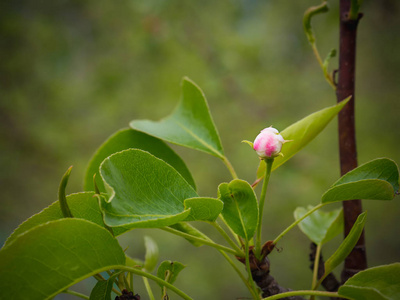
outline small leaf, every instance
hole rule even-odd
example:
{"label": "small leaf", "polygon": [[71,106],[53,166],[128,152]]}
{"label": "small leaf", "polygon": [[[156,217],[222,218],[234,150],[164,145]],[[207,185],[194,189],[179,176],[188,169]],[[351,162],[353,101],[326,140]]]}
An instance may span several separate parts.
{"label": "small leaf", "polygon": [[222,201],[218,199],[202,197],[198,197],[194,198],[189,198],[184,201],[185,209],[190,209],[190,214],[185,221],[210,221],[212,222],[216,220],[219,215],[222,211],[224,205]]}
{"label": "small leaf", "polygon": [[[338,209],[328,212],[326,212],[319,210],[316,211],[299,223],[298,225],[302,232],[310,238],[317,245],[326,243],[333,238],[339,234],[343,231],[343,213],[342,209]],[[309,205],[308,209],[301,207],[296,208],[294,215],[296,220],[300,219],[303,216],[310,210],[314,207],[310,206]]]}
{"label": "small leaf", "polygon": [[[177,223],[170,226],[169,227],[187,234],[189,234],[195,237],[200,238],[207,240],[208,237],[199,230],[188,223],[184,222],[179,222],[181,223]],[[188,241],[195,246],[198,247],[203,245],[201,242],[192,240],[189,238],[184,238]]]}
{"label": "small leaf", "polygon": [[348,297],[359,300],[363,300],[374,299],[381,300],[400,299],[400,263],[394,263],[392,264],[380,266],[367,269],[356,274],[345,282],[343,286],[340,287],[338,291],[339,295]]}
{"label": "small leaf", "polygon": [[[175,281],[178,275],[185,267],[186,266],[179,262],[167,261],[163,261],[160,265],[157,271],[157,277],[167,281],[169,283],[173,284]],[[166,276],[167,272],[169,272],[169,276]],[[159,286],[163,287],[160,283]]]}
{"label": "small leaf", "polygon": [[159,251],[158,247],[156,243],[153,239],[148,236],[144,236],[145,242],[145,247],[146,251],[145,258],[144,269],[149,272],[152,272],[156,266],[159,258]]}
{"label": "small leaf", "polygon": [[65,190],[67,185],[72,168],[72,165],[66,172],[63,176],[61,181],[60,184],[58,193],[59,197],[59,201],[60,207],[64,217],[67,218],[73,218],[73,216],[70,210],[67,202]]}
{"label": "small leaf", "polygon": [[229,183],[221,183],[218,189],[218,195],[224,204],[222,215],[227,223],[236,234],[248,240],[254,235],[257,226],[258,218],[258,206],[256,196],[252,187],[245,181],[236,179]]}
{"label": "small leaf", "polygon": [[116,266],[125,264],[125,255],[118,242],[106,229],[86,220],[74,218],[62,218],[64,219],[49,222],[35,227],[14,239],[0,250],[0,290],[4,299],[20,299],[22,294],[33,300],[50,299],[74,284],[88,277],[112,268]]}
{"label": "small leaf", "polygon": [[312,17],[318,14],[326,12],[329,10],[328,5],[326,1],[324,1],[324,2],[317,6],[310,7],[304,14],[303,21],[303,28],[308,39],[311,45],[315,43],[315,37],[312,29],[311,22]]}
{"label": "small leaf", "polygon": [[321,203],[328,203],[332,202],[356,199],[385,200],[392,200],[399,188],[399,171],[395,162],[386,158],[379,158],[364,164],[342,176],[322,197]]}
{"label": "small leaf", "polygon": [[199,150],[223,159],[224,154],[220,139],[209,111],[209,108],[202,90],[193,82],[189,78],[184,78],[182,82],[182,96],[180,102],[171,115],[166,118],[156,122],[155,121],[143,120],[132,121],[130,125],[132,128],[146,133],[172,143]]}
{"label": "small leaf", "polygon": [[[285,140],[292,140],[292,142],[284,144],[281,153],[284,155],[275,158],[272,170],[276,169],[283,164],[315,138],[340,111],[350,99],[350,97],[335,105],[326,108],[311,114],[286,128],[280,133]],[[266,163],[260,163],[257,173],[257,178],[262,178],[265,173]]]}
{"label": "small leaf", "polygon": [[[102,161],[109,156],[115,153],[131,148],[140,149],[146,151],[163,160],[177,170],[194,189],[196,188],[194,181],[190,173],[185,164],[182,160],[165,142],[141,132],[131,129],[122,129],[111,136],[101,145],[91,159],[91,160],[87,167],[84,186],[85,191],[94,191],[93,177],[95,173],[97,178],[99,178],[99,168]],[[101,192],[106,192],[103,182],[98,181],[98,185]]]}
{"label": "small leaf", "polygon": [[[88,220],[100,226],[104,227],[103,219],[97,199],[93,197],[95,193],[89,192],[84,192],[80,193],[72,194],[66,197],[68,204],[73,215],[77,218]],[[7,240],[5,244],[6,245],[13,241],[16,237],[37,226],[48,222],[64,218],[58,201],[57,201],[37,214],[34,215],[21,224],[11,235]],[[113,228],[114,235],[117,236],[129,230],[129,229],[121,227]]]}
{"label": "small leaf", "polygon": [[103,161],[100,168],[100,174],[113,191],[108,201],[102,200],[101,205],[104,215],[105,222],[109,226],[129,226],[130,228],[139,227],[159,227],[168,226],[182,221],[188,217],[190,210],[185,210],[184,205],[184,200],[189,198],[198,197],[195,191],[176,170],[162,160],[157,158],[149,153],[138,149],[129,149],[112,155]]}
{"label": "small leaf", "polygon": [[325,263],[325,273],[323,277],[324,278],[347,257],[354,247],[359,239],[363,230],[364,225],[366,220],[366,211],[365,213],[360,214],[357,219],[355,223],[347,236],[343,241],[339,247]]}
{"label": "small leaf", "polygon": [[89,300],[111,300],[111,296],[112,290],[115,280],[123,271],[117,271],[119,272],[114,272],[107,280],[99,281],[96,284],[92,290],[90,296]]}

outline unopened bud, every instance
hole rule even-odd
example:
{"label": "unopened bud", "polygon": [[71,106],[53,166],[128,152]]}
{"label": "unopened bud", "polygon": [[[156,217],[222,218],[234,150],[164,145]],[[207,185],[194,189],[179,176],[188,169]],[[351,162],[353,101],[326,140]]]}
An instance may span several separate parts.
{"label": "unopened bud", "polygon": [[281,154],[282,145],[286,142],[280,134],[278,130],[272,127],[264,128],[256,138],[253,145],[253,148],[257,153],[260,158],[264,159],[273,158],[283,154]]}

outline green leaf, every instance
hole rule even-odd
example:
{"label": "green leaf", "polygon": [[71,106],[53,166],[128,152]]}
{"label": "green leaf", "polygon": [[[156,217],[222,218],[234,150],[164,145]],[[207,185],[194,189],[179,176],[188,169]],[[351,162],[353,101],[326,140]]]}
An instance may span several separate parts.
{"label": "green leaf", "polygon": [[365,213],[360,214],[357,219],[354,225],[347,236],[343,241],[339,247],[325,263],[325,273],[321,280],[326,276],[345,259],[352,250],[356,244],[360,237],[366,220],[366,211]]}
{"label": "green leaf", "polygon": [[202,90],[193,82],[187,78],[182,79],[182,94],[180,102],[171,115],[166,118],[159,121],[139,120],[133,121],[129,124],[132,128],[167,141],[176,144],[202,151],[220,158],[224,159],[224,153],[219,136],[209,111],[209,108]]}
{"label": "green leaf", "polygon": [[358,273],[346,281],[343,286],[340,287],[338,291],[339,295],[346,296],[354,299],[361,300],[375,299],[379,300],[400,299],[400,263],[394,263],[392,264],[380,266],[367,269]]}
{"label": "green leaf", "polygon": [[125,254],[114,237],[105,229],[89,221],[73,218],[62,218],[64,219],[49,222],[35,227],[14,239],[0,250],[0,290],[4,299],[21,299],[21,295],[28,295],[29,299],[50,299],[72,285],[88,277],[112,268],[116,266],[125,264]]}
{"label": "green leaf", "polygon": [[[89,192],[83,192],[81,193],[71,194],[66,197],[70,209],[73,215],[77,218],[85,219],[104,227],[103,219],[97,199],[93,197],[95,193]],[[59,200],[57,201],[37,214],[34,215],[21,224],[11,235],[7,240],[5,244],[6,245],[13,241],[16,237],[29,230],[39,225],[52,221],[62,219],[64,218],[60,208]],[[112,229],[116,237],[130,229],[120,227]]]}
{"label": "green leaf", "polygon": [[315,37],[312,29],[311,22],[312,17],[318,14],[326,12],[329,10],[328,5],[326,1],[323,2],[323,3],[317,6],[310,7],[304,14],[303,21],[303,28],[308,39],[311,45],[315,43]]}
{"label": "green leaf", "polygon": [[224,204],[222,215],[227,223],[236,234],[248,240],[254,235],[257,226],[258,218],[258,206],[256,196],[253,189],[250,184],[245,181],[236,179],[229,183],[223,183],[219,185],[218,192],[219,199],[221,199]]}
{"label": "green leaf", "polygon": [[[349,97],[338,104],[321,110],[311,114],[286,128],[280,133],[285,140],[291,140],[291,142],[283,144],[282,151],[283,156],[279,156],[275,158],[272,170],[276,169],[283,164],[315,138],[329,123],[340,111],[350,99]],[[260,163],[257,173],[257,178],[262,178],[265,173],[266,163]]]}
{"label": "green leaf", "polygon": [[159,258],[159,251],[158,247],[156,243],[153,239],[148,236],[144,236],[145,242],[145,247],[146,251],[145,258],[144,269],[149,272],[152,272],[156,266]]}
{"label": "green leaf", "polygon": [[328,203],[332,202],[356,199],[385,200],[392,200],[399,188],[399,171],[395,162],[386,158],[379,158],[364,164],[342,176],[322,197],[321,203]]}
{"label": "green leaf", "polygon": [[[194,189],[196,188],[194,181],[190,173],[185,164],[182,160],[165,142],[141,132],[130,129],[122,129],[114,134],[105,141],[96,152],[91,159],[86,171],[84,183],[84,191],[94,191],[93,178],[94,174],[96,174],[96,178],[99,178],[99,168],[102,161],[109,156],[115,153],[131,148],[140,149],[146,151],[163,160],[177,170]],[[103,183],[98,179],[97,184],[101,192],[106,192]]]}
{"label": "green leaf", "polygon": [[[158,277],[172,284],[174,283],[178,275],[185,267],[182,263],[170,261],[163,261],[160,265],[157,271],[157,277]],[[161,283],[159,285],[162,287]]]}
{"label": "green leaf", "polygon": [[[170,226],[169,227],[187,234],[189,234],[195,237],[200,238],[207,240],[208,237],[199,230],[188,223],[182,222],[178,223],[177,223]],[[184,238],[188,241],[195,246],[198,247],[203,245],[201,242],[192,240],[188,238]]]}
{"label": "green leaf", "polygon": [[190,215],[188,217],[185,221],[195,221],[197,220],[210,221],[212,222],[216,220],[219,215],[222,211],[224,205],[222,201],[218,199],[202,197],[197,197],[195,198],[189,198],[184,201],[185,209],[191,209]]}
{"label": "green leaf", "polygon": [[[328,212],[326,212],[319,210],[316,211],[299,223],[298,225],[302,232],[313,241],[317,245],[326,243],[333,238],[342,232],[343,232],[343,213],[342,209],[338,209]],[[308,209],[301,207],[296,208],[294,215],[295,219],[298,220],[314,207],[310,206],[309,205]]]}
{"label": "green leaf", "polygon": [[123,271],[117,271],[119,272],[114,272],[107,280],[99,281],[96,284],[92,290],[90,296],[90,300],[111,300],[111,296],[112,290],[115,280]]}
{"label": "green leaf", "polygon": [[199,197],[195,191],[176,170],[162,160],[157,158],[149,153],[141,150],[133,149],[129,149],[112,155],[103,161],[100,168],[101,176],[114,192],[106,202],[103,198],[101,204],[104,215],[105,221],[108,226],[122,226],[126,225],[130,227],[159,227],[168,226],[182,221],[188,217],[190,210],[185,210],[184,205],[184,200],[188,198]]}

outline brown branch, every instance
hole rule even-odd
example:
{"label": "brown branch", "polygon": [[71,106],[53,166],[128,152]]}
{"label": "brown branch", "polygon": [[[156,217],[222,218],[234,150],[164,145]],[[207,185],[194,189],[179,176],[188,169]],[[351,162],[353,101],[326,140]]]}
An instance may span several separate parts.
{"label": "brown branch", "polygon": [[[361,14],[354,20],[349,18],[349,13],[351,4],[351,0],[340,0],[340,41],[339,64],[339,78],[337,88],[337,101],[339,102],[352,95],[352,98],[339,114],[339,140],[340,158],[341,174],[343,175],[357,166],[357,156],[355,132],[354,112],[355,90],[355,68],[357,27]],[[363,232],[356,246],[346,259],[342,275],[342,282],[344,282],[350,277],[359,271],[367,268],[364,234]],[[358,216],[362,211],[362,207],[361,200],[343,201],[345,232],[344,230],[345,237],[349,233]]]}

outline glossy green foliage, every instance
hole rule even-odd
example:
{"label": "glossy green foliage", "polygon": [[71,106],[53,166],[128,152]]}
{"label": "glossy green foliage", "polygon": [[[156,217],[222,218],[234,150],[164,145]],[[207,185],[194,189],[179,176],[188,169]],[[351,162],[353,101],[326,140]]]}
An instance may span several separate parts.
{"label": "glossy green foliage", "polygon": [[[135,148],[147,151],[157,157],[165,161],[177,170],[191,186],[195,188],[195,183],[190,173],[182,159],[164,142],[156,138],[132,129],[122,129],[111,136],[103,143],[93,156],[87,167],[84,183],[84,189],[87,191],[94,191],[93,180],[94,173],[97,179],[98,177],[99,168],[102,161],[109,156],[117,152],[131,148]],[[106,192],[103,183],[98,179],[97,184],[101,192]]]}
{"label": "glossy green foliage", "polygon": [[125,256],[116,239],[105,229],[89,221],[73,218],[65,218],[60,220],[53,221],[37,226],[19,236],[0,250],[0,290],[4,299],[21,299],[21,295],[29,295],[29,299],[50,299],[70,286],[90,276],[108,269],[113,269],[116,265],[125,265]]}
{"label": "glossy green foliage", "polygon": [[[157,277],[158,277],[164,280],[169,283],[173,284],[179,274],[185,267],[186,266],[179,262],[167,261],[163,261],[160,265],[157,271]],[[160,283],[158,285],[162,286]]]}
{"label": "glossy green foliage", "polygon": [[399,171],[395,162],[386,158],[379,158],[364,164],[342,176],[323,196],[321,202],[326,203],[346,200],[359,199],[384,200],[392,200],[399,188]]}
{"label": "glossy green foliage", "polygon": [[[284,144],[281,153],[285,156],[279,156],[275,158],[272,170],[274,170],[283,164],[315,138],[329,123],[340,111],[349,100],[349,98],[338,104],[321,110],[311,114],[286,128],[280,133],[285,140],[290,140],[292,141]],[[266,165],[261,162],[257,173],[257,177],[260,178],[264,176]]]}
{"label": "glossy green foliage", "polygon": [[356,244],[359,239],[364,227],[366,220],[366,211],[365,213],[360,214],[357,219],[349,233],[335,252],[326,260],[325,265],[325,271],[324,278],[328,274],[342,262],[348,255],[352,250]]}
{"label": "glossy green foliage", "polygon": [[[84,192],[80,193],[72,194],[66,197],[68,205],[74,217],[88,220],[101,226],[104,226],[103,220],[99,206],[98,200],[94,197],[94,193],[90,192]],[[59,202],[57,201],[48,207],[31,217],[19,226],[6,241],[6,245],[15,239],[19,235],[31,229],[36,226],[43,224],[47,222],[62,219],[63,215],[61,211]],[[118,228],[114,228],[113,231],[115,236],[119,235],[127,231],[127,228],[120,227]]]}
{"label": "glossy green foliage", "polygon": [[144,269],[149,272],[152,272],[156,266],[159,258],[159,251],[158,247],[156,243],[153,239],[148,236],[144,237],[145,242],[145,246],[146,252],[145,256]]}
{"label": "glossy green foliage", "polygon": [[[115,154],[105,159],[100,168],[101,176],[112,190],[112,194],[108,200],[101,198],[101,204],[106,224],[110,226],[147,227],[159,227],[168,226],[186,220],[202,220],[199,218],[215,219],[221,210],[218,199],[200,198],[195,191],[176,170],[162,160],[157,158],[149,153],[138,149],[129,149]],[[215,212],[209,212],[211,202],[213,209],[219,209]],[[189,199],[187,204],[184,202]]]}
{"label": "glossy green foliage", "polygon": [[[174,229],[193,236],[199,238],[205,239],[209,238],[196,228],[192,226],[188,223],[184,222],[179,222],[181,223],[172,224],[174,225],[168,226]],[[201,242],[192,240],[188,238],[184,238],[188,241],[195,246],[198,247],[203,245]]]}
{"label": "glossy green foliage", "polygon": [[400,263],[394,263],[392,264],[380,266],[367,269],[358,273],[346,281],[344,285],[339,288],[339,295],[346,296],[358,300],[367,300],[371,299],[378,300],[383,300],[400,299]]}
{"label": "glossy green foliage", "polygon": [[218,192],[219,199],[223,201],[224,205],[222,213],[225,220],[235,233],[248,240],[254,235],[257,226],[258,218],[258,206],[256,196],[253,189],[250,184],[245,181],[236,179],[228,183],[223,183],[219,185]]}
{"label": "glossy green foliage", "polygon": [[209,111],[208,105],[201,89],[193,82],[187,78],[182,79],[182,94],[180,102],[171,115],[166,118],[159,121],[139,120],[133,121],[129,124],[132,128],[167,141],[176,144],[199,150],[224,159],[224,154],[220,139]]}
{"label": "glossy green foliage", "polygon": [[212,222],[216,220],[219,215],[222,211],[224,205],[222,201],[218,199],[202,197],[197,197],[195,198],[189,198],[184,201],[185,209],[191,209],[189,216],[186,220],[189,221],[194,221],[199,220],[210,221]]}
{"label": "glossy green foliage", "polygon": [[106,280],[98,281],[92,290],[90,294],[90,300],[112,300],[111,297],[112,290],[115,280],[122,271],[117,271],[119,272],[115,272]]}
{"label": "glossy green foliage", "polygon": [[[343,213],[342,209],[339,209],[328,212],[318,210],[313,213],[300,222],[298,225],[302,232],[316,244],[318,245],[327,243],[330,240],[339,234],[343,232]],[[300,219],[303,216],[310,210],[314,207],[310,206],[309,205],[308,209],[301,207],[296,208],[294,212],[294,216],[296,220]]]}

